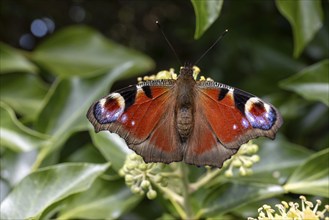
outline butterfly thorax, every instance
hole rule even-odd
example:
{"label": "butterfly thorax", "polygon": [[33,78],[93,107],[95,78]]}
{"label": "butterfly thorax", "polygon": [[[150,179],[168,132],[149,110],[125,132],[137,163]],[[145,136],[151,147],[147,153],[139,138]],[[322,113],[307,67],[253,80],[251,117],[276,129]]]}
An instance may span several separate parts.
{"label": "butterfly thorax", "polygon": [[176,96],[177,94],[176,101],[175,111],[176,117],[176,128],[182,142],[185,142],[191,134],[193,129],[194,124],[194,120],[193,116],[195,108],[194,98],[195,94],[194,90],[196,83],[193,77],[193,71],[192,67],[185,67],[187,66],[181,68],[180,74],[177,80],[176,87]]}

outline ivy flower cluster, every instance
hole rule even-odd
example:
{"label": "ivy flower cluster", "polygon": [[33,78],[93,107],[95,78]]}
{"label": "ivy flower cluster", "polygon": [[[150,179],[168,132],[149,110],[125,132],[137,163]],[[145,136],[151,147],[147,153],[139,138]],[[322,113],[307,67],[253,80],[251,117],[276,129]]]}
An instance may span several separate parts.
{"label": "ivy flower cluster", "polygon": [[315,205],[310,201],[307,200],[305,196],[300,196],[301,202],[301,208],[298,203],[282,201],[281,204],[276,204],[277,211],[270,206],[265,204],[260,208],[258,210],[259,215],[258,218],[248,218],[248,220],[283,220],[281,219],[290,220],[317,220],[322,219],[329,220],[328,211],[329,213],[329,206],[327,203],[322,211],[317,210],[321,207],[321,201],[317,199]]}
{"label": "ivy flower cluster", "polygon": [[[138,77],[136,81],[141,82],[149,80],[169,79],[173,79],[176,80],[178,75],[173,68],[170,68],[168,72],[168,70],[163,70],[154,75],[146,76],[142,77]],[[198,77],[198,76],[201,71],[197,66],[193,66],[193,77],[196,81]],[[200,76],[199,80],[201,81],[205,80],[210,81],[214,81],[210,78],[205,78],[204,76]]]}
{"label": "ivy flower cluster", "polygon": [[226,171],[225,172],[225,176],[228,177],[232,177],[234,174],[234,169],[237,169],[239,174],[242,176],[244,176],[252,174],[252,170],[251,168],[254,164],[260,160],[259,156],[256,154],[258,150],[258,145],[252,143],[254,142],[250,141],[247,143],[242,145],[237,153],[224,163],[224,167],[228,167]]}
{"label": "ivy flower cluster", "polygon": [[155,199],[158,193],[153,189],[152,184],[158,184],[163,187],[167,185],[168,181],[166,177],[163,174],[163,169],[164,165],[160,163],[145,163],[142,158],[142,157],[138,155],[133,153],[133,154],[128,155],[123,167],[120,169],[119,174],[120,176],[124,176],[126,185],[130,187],[130,188],[133,193],[142,195],[146,194],[148,199]]}

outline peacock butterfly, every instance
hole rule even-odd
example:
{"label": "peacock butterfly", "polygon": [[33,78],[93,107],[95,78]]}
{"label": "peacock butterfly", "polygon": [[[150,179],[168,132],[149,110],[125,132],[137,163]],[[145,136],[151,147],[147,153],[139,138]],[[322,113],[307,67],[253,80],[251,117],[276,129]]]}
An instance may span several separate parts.
{"label": "peacock butterfly", "polygon": [[144,162],[158,162],[169,163],[177,161],[181,161],[199,166],[207,165],[222,168],[223,162],[235,154],[241,145],[251,139],[263,136],[274,139],[276,133],[283,122],[282,118],[277,109],[270,104],[251,94],[218,82],[203,80],[196,81],[193,76],[197,69],[191,65],[181,67],[179,76],[175,79],[150,80],[115,91],[92,104],[87,114],[88,119],[93,125],[96,132],[106,130],[116,133],[124,139],[129,147],[144,158]]}

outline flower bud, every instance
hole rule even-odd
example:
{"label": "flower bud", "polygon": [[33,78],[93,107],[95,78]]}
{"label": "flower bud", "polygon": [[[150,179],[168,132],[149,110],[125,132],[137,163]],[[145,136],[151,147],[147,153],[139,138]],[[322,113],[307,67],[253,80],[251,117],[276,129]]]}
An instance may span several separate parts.
{"label": "flower bud", "polygon": [[150,185],[150,181],[146,180],[143,180],[141,184],[141,187],[144,189],[148,189]]}
{"label": "flower bud", "polygon": [[156,198],[157,194],[157,192],[155,190],[151,189],[147,192],[147,194],[146,195],[148,199],[152,200]]}

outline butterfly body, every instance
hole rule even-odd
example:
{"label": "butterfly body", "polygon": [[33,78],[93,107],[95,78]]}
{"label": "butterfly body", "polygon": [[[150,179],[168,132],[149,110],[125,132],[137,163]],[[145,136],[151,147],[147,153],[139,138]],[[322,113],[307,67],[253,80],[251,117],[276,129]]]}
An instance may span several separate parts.
{"label": "butterfly body", "polygon": [[195,95],[195,91],[196,82],[193,77],[193,72],[191,68],[182,68],[175,87],[174,87],[177,98],[176,97],[175,115],[174,119],[176,119],[175,123],[181,142],[184,143],[189,137],[193,129],[194,124],[193,117],[195,109],[195,103],[194,105]]}
{"label": "butterfly body", "polygon": [[241,145],[251,139],[261,136],[265,136],[273,139],[282,122],[280,114],[273,106],[250,94],[226,85],[211,81],[196,81],[193,76],[194,72],[193,66],[183,66],[177,80],[170,79],[145,81],[137,85],[130,86],[114,92],[94,103],[88,111],[87,117],[94,126],[96,131],[106,130],[116,133],[124,139],[129,147],[144,158],[145,162],[159,162],[170,163],[176,161],[182,161],[199,166],[208,165],[216,167],[221,167],[224,161],[233,155]]}

